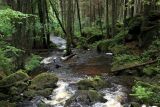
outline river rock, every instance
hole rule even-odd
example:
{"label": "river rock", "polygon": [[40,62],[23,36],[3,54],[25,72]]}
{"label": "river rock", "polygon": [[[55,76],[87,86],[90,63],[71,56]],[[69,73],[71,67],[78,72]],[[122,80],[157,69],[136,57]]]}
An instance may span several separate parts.
{"label": "river rock", "polygon": [[47,88],[55,88],[56,86],[57,81],[58,83],[58,77],[52,73],[43,73],[39,74],[39,75],[32,79],[31,84],[29,87],[31,89],[37,90],[41,90]]}
{"label": "river rock", "polygon": [[53,90],[52,88],[45,88],[47,89],[40,90],[36,90],[30,89],[24,92],[24,96],[29,99],[31,99],[37,96],[39,96],[48,97],[50,94],[51,96],[51,94]]}
{"label": "river rock", "polygon": [[103,98],[103,94],[99,93],[95,90],[80,90],[78,91],[77,91],[75,95],[68,100],[66,102],[65,107],[79,107],[76,102],[79,102],[79,104],[85,107],[93,104],[96,102],[106,102],[106,99]]}
{"label": "river rock", "polygon": [[31,99],[35,97],[36,96],[40,96],[47,97],[52,94],[53,89],[56,88],[56,84],[58,81],[58,79],[56,75],[52,73],[42,73],[40,74],[34,78],[32,79],[31,84],[28,88],[28,90],[27,90],[23,93],[24,95],[24,97],[28,98],[26,99]]}
{"label": "river rock", "polygon": [[81,80],[77,83],[78,85],[78,89],[81,90],[89,90],[90,89],[97,90],[110,86],[110,84],[106,81],[102,79],[99,77],[95,77],[93,78],[92,78]]}
{"label": "river rock", "polygon": [[131,102],[130,105],[130,107],[141,107],[141,105],[139,103],[135,102]]}
{"label": "river rock", "polygon": [[18,82],[27,80],[28,78],[29,80],[29,76],[25,73],[21,71],[17,71],[17,72],[10,75],[6,77],[1,80],[0,81],[0,86],[1,88],[5,87],[9,87],[14,85]]}
{"label": "river rock", "polygon": [[24,82],[16,82],[18,83],[14,83],[16,84],[9,89],[9,94],[12,95],[18,95],[22,93],[28,86],[28,84]]}

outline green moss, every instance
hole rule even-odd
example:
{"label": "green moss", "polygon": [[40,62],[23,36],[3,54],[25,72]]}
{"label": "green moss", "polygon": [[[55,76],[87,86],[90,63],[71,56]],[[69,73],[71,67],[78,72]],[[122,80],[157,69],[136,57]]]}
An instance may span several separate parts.
{"label": "green moss", "polygon": [[17,82],[22,81],[23,81],[29,78],[29,76],[25,73],[21,71],[19,71],[17,72],[12,74],[6,77],[0,81],[0,87],[8,86],[13,85]]}
{"label": "green moss", "polygon": [[53,89],[51,88],[45,88],[47,89],[39,90],[35,93],[37,93],[37,95],[41,95],[42,96],[47,97],[52,94]]}
{"label": "green moss", "polygon": [[30,90],[28,90],[23,93],[24,95],[24,97],[29,98],[29,99],[34,97],[37,96],[36,90],[28,89]]}
{"label": "green moss", "polygon": [[102,97],[104,96],[104,95],[95,90],[78,90],[75,94],[75,95],[71,97],[71,98],[66,101],[65,107],[70,107],[72,104],[77,103],[77,99],[80,104],[82,103],[84,107],[86,105],[88,107],[87,105],[89,105],[89,106],[95,103],[96,102],[103,102],[103,103],[108,101]]}
{"label": "green moss", "polygon": [[102,101],[103,103],[104,99],[102,94],[97,92],[98,91],[93,90],[89,90],[88,92],[88,96],[89,96],[91,102]]}
{"label": "green moss", "polygon": [[109,86],[109,84],[106,84],[108,83],[99,77],[93,77],[95,78],[90,78],[82,80],[81,80],[77,83],[78,85],[78,89],[83,90],[91,90],[89,89],[97,90],[101,89],[105,87]]}
{"label": "green moss", "polygon": [[127,46],[123,45],[116,45],[112,47],[109,47],[109,50],[115,54],[123,54],[128,52],[128,54],[129,52],[130,54],[129,49]]}
{"label": "green moss", "polygon": [[52,94],[53,89],[51,88],[47,88],[40,90],[36,90],[30,89],[24,92],[24,95],[25,97],[31,99],[29,98],[34,98],[36,96],[42,96],[47,97]]}
{"label": "green moss", "polygon": [[16,82],[18,83],[14,83],[16,84],[10,88],[9,91],[10,95],[18,95],[22,93],[28,86],[28,84],[23,82]]}
{"label": "green moss", "polygon": [[36,89],[37,90],[47,88],[55,88],[56,86],[56,84],[58,80],[57,76],[52,73],[42,73],[40,74],[34,78],[33,78],[30,86],[28,87],[31,89]]}

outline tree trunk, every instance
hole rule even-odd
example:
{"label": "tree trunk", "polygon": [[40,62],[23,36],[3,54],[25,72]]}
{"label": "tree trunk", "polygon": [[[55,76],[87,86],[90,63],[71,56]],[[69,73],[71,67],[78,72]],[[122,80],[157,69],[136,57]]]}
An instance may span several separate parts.
{"label": "tree trunk", "polygon": [[105,15],[106,21],[106,38],[110,38],[109,33],[109,1],[107,0],[105,0],[106,4],[105,2],[106,6],[106,13],[105,11],[106,17]]}

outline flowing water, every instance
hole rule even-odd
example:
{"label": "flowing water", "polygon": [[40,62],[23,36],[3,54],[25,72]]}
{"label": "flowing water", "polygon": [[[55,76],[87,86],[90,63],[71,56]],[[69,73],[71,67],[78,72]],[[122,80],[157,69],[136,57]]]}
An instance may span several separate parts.
{"label": "flowing water", "polygon": [[[49,57],[45,58],[42,62],[49,72],[52,72],[56,74],[59,78],[59,80],[57,84],[58,88],[54,90],[52,95],[50,95],[50,99],[43,99],[43,103],[44,102],[50,107],[64,107],[66,100],[67,100],[73,96],[77,90],[76,83],[80,80],[86,78],[90,76],[100,75],[106,79],[106,80],[111,81],[112,87],[101,90],[100,91],[100,92],[105,94],[104,98],[108,100],[107,102],[103,103],[98,102],[90,106],[87,106],[88,107],[122,107],[122,103],[124,103],[127,99],[127,88],[122,85],[118,84],[114,82],[115,78],[116,77],[109,77],[106,73],[110,72],[112,59],[112,55],[111,53],[105,54],[99,54],[95,51],[91,50],[86,51],[78,50],[73,51],[78,54],[74,56],[70,60],[63,62],[63,60],[62,55],[65,53],[59,52],[55,52],[51,53]],[[65,47],[66,42],[62,39],[56,37],[52,37],[51,39],[53,43],[59,44],[59,48]],[[86,105],[82,105],[78,102],[76,103],[77,107],[86,107],[86,106]],[[58,64],[58,69],[57,67]]]}

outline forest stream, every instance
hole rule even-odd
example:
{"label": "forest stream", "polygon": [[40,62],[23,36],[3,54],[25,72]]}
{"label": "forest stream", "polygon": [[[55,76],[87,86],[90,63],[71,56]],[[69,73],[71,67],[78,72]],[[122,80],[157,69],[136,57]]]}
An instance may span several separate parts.
{"label": "forest stream", "polygon": [[[90,76],[94,76],[98,75],[102,76],[105,80],[110,82],[111,83],[111,87],[100,90],[100,92],[104,94],[104,98],[105,98],[107,102],[102,103],[98,102],[92,105],[91,107],[121,107],[123,106],[121,104],[126,102],[127,100],[127,87],[126,87],[121,84],[118,84],[114,81],[119,81],[119,79],[120,78],[107,76],[107,73],[111,71],[112,53],[100,54],[95,51],[91,50],[84,51],[80,50],[74,50],[74,52],[72,52],[77,54],[73,56],[73,57],[65,61],[62,61],[66,58],[64,57],[63,56],[63,51],[54,51],[47,57],[43,59],[41,63],[43,63],[44,67],[48,69],[48,72],[52,72],[54,73],[58,76],[59,80],[57,84],[58,86],[53,92],[49,99],[43,99],[43,102],[50,107],[64,107],[66,101],[69,99],[76,93],[77,89],[76,83],[80,80],[87,78]],[[51,37],[52,42],[56,44],[61,49],[64,47],[66,42],[62,38],[58,37]],[[68,106],[71,107],[89,107],[91,106],[86,105],[82,105],[84,104],[80,102],[75,102]]]}

